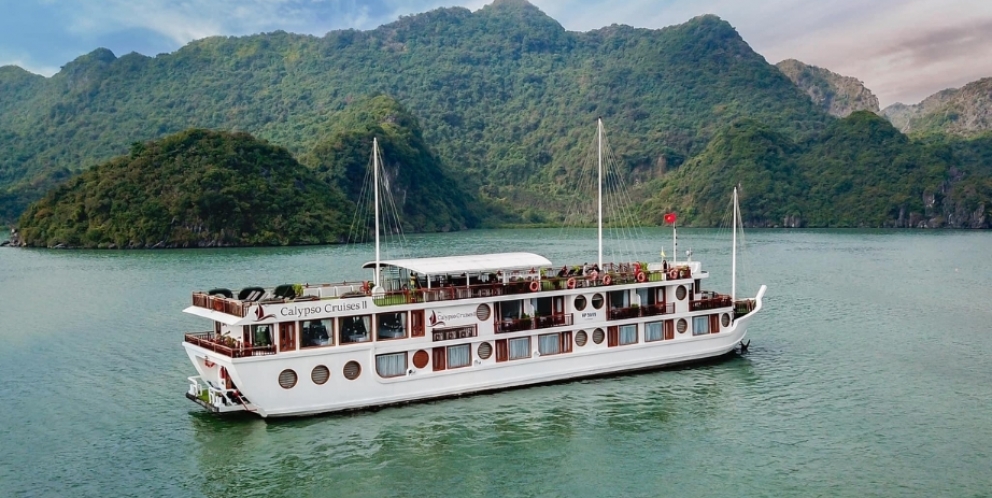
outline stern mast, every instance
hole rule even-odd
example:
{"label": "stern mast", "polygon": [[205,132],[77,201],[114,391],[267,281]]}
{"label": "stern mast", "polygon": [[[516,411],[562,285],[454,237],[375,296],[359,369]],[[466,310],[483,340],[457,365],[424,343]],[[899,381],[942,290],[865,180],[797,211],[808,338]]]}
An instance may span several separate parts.
{"label": "stern mast", "polygon": [[380,269],[380,245],[379,222],[379,195],[378,166],[378,152],[377,137],[373,137],[373,154],[374,186],[375,222],[375,256],[374,289],[379,289]]}
{"label": "stern mast", "polygon": [[736,247],[737,231],[738,205],[738,193],[737,186],[735,186],[733,192],[733,232],[732,255],[732,290],[731,295],[732,301],[736,301],[736,269],[737,245]]}
{"label": "stern mast", "polygon": [[598,260],[597,267],[601,272],[603,268],[602,251],[602,184],[603,176],[602,153],[602,118],[598,118],[597,122],[598,136]]}

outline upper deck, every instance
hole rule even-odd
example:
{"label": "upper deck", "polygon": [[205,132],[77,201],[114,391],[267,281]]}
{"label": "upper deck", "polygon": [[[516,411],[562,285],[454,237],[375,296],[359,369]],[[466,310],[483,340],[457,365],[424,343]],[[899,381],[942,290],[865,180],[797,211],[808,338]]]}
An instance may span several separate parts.
{"label": "upper deck", "polygon": [[[699,262],[686,262],[669,267],[666,263],[605,263],[602,268],[587,264],[556,268],[544,257],[529,253],[495,254],[379,261],[380,288],[368,281],[315,284],[285,284],[274,288],[248,287],[235,294],[226,288],[193,293],[193,306],[237,317],[245,317],[253,305],[370,297],[375,305],[382,306],[496,297],[517,294],[533,294],[578,288],[605,287],[629,284],[707,278]],[[376,262],[368,262],[362,268],[376,269]],[[698,306],[712,306],[716,303],[700,302]]]}

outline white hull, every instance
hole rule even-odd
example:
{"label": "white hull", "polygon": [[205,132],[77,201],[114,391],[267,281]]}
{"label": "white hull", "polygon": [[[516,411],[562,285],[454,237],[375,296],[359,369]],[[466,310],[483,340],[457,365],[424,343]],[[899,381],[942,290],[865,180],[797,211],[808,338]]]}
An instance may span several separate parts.
{"label": "white hull", "polygon": [[[660,320],[670,320],[708,314],[731,312],[729,308],[696,312],[680,309],[674,314],[614,321],[599,320],[566,326],[506,333],[495,333],[491,327],[472,339],[446,342],[440,345],[472,344],[472,363],[465,367],[434,371],[430,362],[420,369],[410,363],[406,375],[384,378],[376,373],[376,355],[405,351],[411,353],[420,350],[429,351],[440,344],[432,341],[431,335],[394,341],[364,343],[296,351],[275,355],[240,358],[231,358],[185,341],[183,346],[202,379],[217,379],[220,368],[224,367],[248,403],[217,405],[218,411],[247,410],[264,417],[297,416],[342,411],[431,399],[673,365],[721,356],[733,350],[746,336],[748,323],[760,309],[765,289],[763,285],[754,302],[754,310],[712,333],[694,336],[690,333],[678,333],[673,339],[645,342],[644,323]],[[479,345],[502,339],[531,336],[532,351],[538,352],[537,335],[571,330],[572,351],[546,356],[533,354],[528,358],[498,361],[495,354],[483,360],[477,352]],[[593,329],[620,324],[638,324],[637,343],[609,346],[607,339],[596,345],[592,338]],[[281,388],[277,380],[286,369],[298,374],[298,382],[291,388]],[[311,372],[318,366],[328,367],[330,375],[326,383],[319,385],[311,380]],[[344,377],[343,368],[351,360],[361,365],[361,374],[352,381]],[[580,347],[575,341],[578,330],[587,331],[588,341]]]}

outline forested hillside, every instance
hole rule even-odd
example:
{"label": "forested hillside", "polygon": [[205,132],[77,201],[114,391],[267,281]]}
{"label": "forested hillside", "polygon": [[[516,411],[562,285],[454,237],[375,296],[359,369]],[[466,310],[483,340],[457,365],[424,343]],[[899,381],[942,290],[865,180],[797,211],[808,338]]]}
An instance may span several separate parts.
{"label": "forested hillside", "polygon": [[192,129],[153,142],[133,144],[131,153],[90,169],[53,190],[24,213],[19,222],[20,236],[26,246],[48,246],[121,248],[312,244],[342,241],[346,236],[353,206],[340,192],[318,179],[311,170],[301,165],[284,149],[260,142],[245,133],[229,133]]}
{"label": "forested hillside", "polygon": [[[615,25],[584,33],[570,32],[524,0],[498,0],[476,12],[452,7],[406,17],[371,31],[340,30],[318,37],[279,32],[243,37],[214,37],[193,42],[174,53],[148,57],[132,53],[119,58],[103,48],[72,61],[50,79],[10,67],[0,68],[0,220],[10,221],[51,186],[146,141],[193,127],[246,132],[284,147],[324,183],[354,199],[357,167],[367,158],[367,140],[380,133],[389,169],[407,195],[403,210],[415,230],[448,230],[488,223],[559,223],[569,202],[589,193],[577,192],[578,168],[590,151],[597,116],[605,119],[643,221],[654,222],[667,208],[686,213],[685,220],[700,226],[718,221],[730,184],[743,183],[750,223],[773,226],[987,226],[992,202],[988,161],[992,145],[987,138],[962,139],[933,134],[913,141],[881,121],[857,112],[840,121],[825,112],[779,70],[753,51],[729,24],[712,15],[656,31]],[[425,176],[438,180],[434,185],[422,185]]]}
{"label": "forested hillside", "polygon": [[570,32],[525,1],[505,0],[473,12],[462,8],[441,9],[408,17],[370,31],[339,30],[317,37],[278,32],[246,37],[214,37],[193,42],[176,52],[151,58],[132,53],[119,58],[103,48],[69,63],[57,75],[46,79],[8,68],[0,73],[0,87],[18,87],[17,93],[0,93],[0,136],[4,136],[0,167],[1,214],[9,220],[56,179],[127,151],[129,145],[192,127],[241,130],[283,146],[298,156],[309,153],[350,102],[380,92],[397,98],[424,125],[423,136],[470,194],[516,208],[555,212],[562,185],[556,183],[579,158],[593,132],[595,118],[603,116],[614,131],[611,138],[639,180],[655,178],[703,149],[716,130],[738,117],[753,117],[798,138],[825,127],[829,120],[784,76],[751,49],[729,24],[711,15],[658,31],[616,25],[585,33]]}
{"label": "forested hillside", "polygon": [[745,223],[752,226],[819,227],[941,227],[988,228],[992,181],[989,163],[992,140],[986,138],[949,144],[943,141],[913,142],[884,119],[868,111],[860,111],[837,121],[814,140],[797,141],[753,120],[740,121],[718,134],[705,150],[677,172],[660,180],[655,198],[647,203],[656,222],[660,223],[660,213],[685,206],[682,223],[698,226],[717,226],[725,216],[733,185],[741,184],[741,206]]}

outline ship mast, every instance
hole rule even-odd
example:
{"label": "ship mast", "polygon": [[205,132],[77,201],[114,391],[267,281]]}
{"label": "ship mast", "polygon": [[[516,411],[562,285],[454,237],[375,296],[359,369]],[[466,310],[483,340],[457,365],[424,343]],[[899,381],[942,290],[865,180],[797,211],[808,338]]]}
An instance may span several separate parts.
{"label": "ship mast", "polygon": [[735,186],[733,192],[733,227],[732,262],[732,289],[731,296],[733,302],[736,298],[736,268],[737,246],[736,247],[737,231],[738,205],[738,193],[737,186]]}
{"label": "ship mast", "polygon": [[603,269],[602,250],[602,183],[603,177],[602,154],[602,119],[598,118],[597,122],[598,136],[598,263],[597,268]]}
{"label": "ship mast", "polygon": [[373,159],[374,181],[374,194],[375,216],[375,260],[376,258],[374,277],[374,289],[379,289],[380,267],[380,245],[379,222],[379,188],[378,173],[379,169],[378,164],[378,151],[377,138],[373,137]]}

